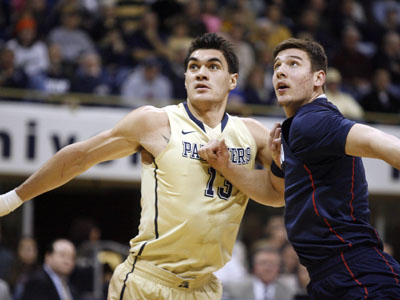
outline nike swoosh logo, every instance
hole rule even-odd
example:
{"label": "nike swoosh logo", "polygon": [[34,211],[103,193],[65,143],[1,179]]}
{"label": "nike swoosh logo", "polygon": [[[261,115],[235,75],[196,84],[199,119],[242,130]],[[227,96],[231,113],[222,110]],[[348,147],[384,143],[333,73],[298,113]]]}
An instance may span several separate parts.
{"label": "nike swoosh logo", "polygon": [[182,134],[184,135],[189,134],[197,131],[186,131],[182,130]]}

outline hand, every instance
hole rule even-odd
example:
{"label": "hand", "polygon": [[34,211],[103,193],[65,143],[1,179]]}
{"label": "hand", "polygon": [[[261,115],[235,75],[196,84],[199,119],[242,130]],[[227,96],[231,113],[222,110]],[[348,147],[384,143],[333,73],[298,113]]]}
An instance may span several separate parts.
{"label": "hand", "polygon": [[279,123],[275,123],[273,129],[270,131],[269,148],[271,152],[273,160],[274,160],[276,165],[280,167],[281,167],[280,157],[281,153],[281,124]]}
{"label": "hand", "polygon": [[230,155],[227,147],[224,140],[211,140],[208,144],[204,146],[199,149],[199,153],[200,157],[207,161],[212,167],[220,172],[228,167],[230,162]]}

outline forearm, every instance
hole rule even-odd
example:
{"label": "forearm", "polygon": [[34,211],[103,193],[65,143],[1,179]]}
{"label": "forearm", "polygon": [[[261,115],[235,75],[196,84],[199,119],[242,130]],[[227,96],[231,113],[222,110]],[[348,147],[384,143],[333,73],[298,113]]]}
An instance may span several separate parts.
{"label": "forearm", "polygon": [[283,179],[276,177],[268,169],[258,170],[251,170],[243,166],[230,163],[229,165],[222,169],[220,171],[228,181],[229,181],[242,192],[257,202],[268,206],[279,207],[284,205],[284,199],[283,195],[284,187]]}
{"label": "forearm", "polygon": [[24,201],[29,200],[50,190],[54,189],[68,182],[75,177],[85,171],[89,167],[85,167],[84,162],[84,157],[80,151],[73,144],[62,149],[46,162],[45,162],[41,168],[31,175],[28,179],[15,189],[19,197]]}

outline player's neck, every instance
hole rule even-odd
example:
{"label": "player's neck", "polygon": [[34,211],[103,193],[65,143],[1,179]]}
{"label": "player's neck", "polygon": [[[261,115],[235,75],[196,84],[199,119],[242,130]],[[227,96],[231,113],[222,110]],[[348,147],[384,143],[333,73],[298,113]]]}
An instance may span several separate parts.
{"label": "player's neck", "polygon": [[311,97],[301,100],[299,100],[289,101],[284,104],[281,104],[287,118],[289,118],[295,115],[300,108],[305,105],[312,102],[316,99],[323,94],[322,90],[321,92],[314,92]]}
{"label": "player's neck", "polygon": [[211,128],[214,128],[219,125],[224,115],[226,108],[226,101],[216,103],[214,102],[201,102],[191,103],[191,101],[188,101],[188,105],[189,109],[194,116],[199,120]]}

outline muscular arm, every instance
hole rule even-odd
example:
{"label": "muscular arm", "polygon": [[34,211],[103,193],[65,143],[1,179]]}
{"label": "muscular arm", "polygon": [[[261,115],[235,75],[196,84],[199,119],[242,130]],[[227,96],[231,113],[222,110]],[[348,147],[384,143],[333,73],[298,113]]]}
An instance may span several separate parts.
{"label": "muscular arm", "polygon": [[345,152],[349,155],[362,157],[377,158],[383,160],[394,167],[400,170],[400,139],[396,137],[366,125],[359,124],[355,124],[350,130],[346,139]]}
{"label": "muscular arm", "polygon": [[270,151],[269,138],[270,138],[269,131],[258,122],[250,119],[245,119],[246,124],[255,139],[258,149],[257,159],[267,168],[262,170],[250,170],[243,166],[233,164],[229,159],[229,153],[224,141],[211,141],[206,147],[201,148],[199,152],[202,158],[206,159],[210,164],[213,167],[224,175],[224,177],[245,194],[254,200],[262,204],[277,207],[284,205],[283,190],[284,192],[284,183],[283,179],[276,177],[270,172],[269,167],[272,161],[272,152]]}
{"label": "muscular arm", "polygon": [[157,149],[149,142],[152,138],[157,130],[158,126],[162,125],[161,121],[166,120],[158,115],[164,113],[159,110],[151,107],[143,107],[133,111],[116,124],[114,128],[103,132],[87,140],[69,145],[59,151],[17,188],[16,192],[23,201],[29,200],[45,192],[61,186],[93,166],[101,162],[121,158],[132,154],[140,150],[141,147],[149,147],[146,150],[153,154]]}

